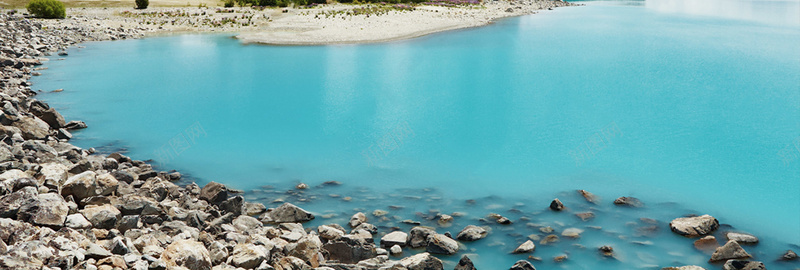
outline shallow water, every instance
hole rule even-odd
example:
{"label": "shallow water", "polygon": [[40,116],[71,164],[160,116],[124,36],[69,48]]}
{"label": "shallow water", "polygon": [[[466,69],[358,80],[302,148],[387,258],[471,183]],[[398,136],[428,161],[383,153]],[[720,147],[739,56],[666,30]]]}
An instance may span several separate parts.
{"label": "shallow water", "polygon": [[[712,214],[723,223],[760,236],[763,243],[751,250],[772,269],[799,267],[774,264],[773,259],[800,241],[800,64],[800,24],[790,18],[797,1],[752,1],[716,2],[718,12],[685,12],[693,1],[641,1],[637,2],[590,2],[584,7],[563,8],[531,16],[502,20],[492,26],[438,34],[401,42],[364,45],[301,47],[244,46],[224,35],[191,35],[86,44],[86,49],[73,49],[65,61],[51,61],[33,88],[47,90],[64,88],[65,92],[40,95],[69,119],[85,120],[91,128],[74,133],[76,145],[114,151],[125,148],[134,159],[154,159],[154,163],[189,174],[198,182],[217,181],[248,191],[248,198],[270,202],[279,197],[321,214],[336,213],[338,217],[320,218],[314,224],[345,220],[359,208],[367,212],[400,204],[407,208],[390,211],[400,219],[381,221],[386,228],[434,208],[443,212],[466,211],[449,230],[454,233],[492,211],[518,219],[526,215],[538,223],[564,220],[561,227],[599,225],[604,231],[587,231],[582,239],[552,247],[539,246],[533,254],[546,260],[534,264],[557,268],[551,261],[555,253],[571,252],[569,262],[559,267],[571,269],[607,269],[632,266],[694,264],[705,265],[708,256],[692,250],[691,241],[671,234],[664,223],[683,214]],[[504,255],[535,230],[521,220],[513,226],[520,236],[497,226],[489,238],[467,245],[479,255],[478,266],[487,269],[505,267],[526,256]],[[557,195],[576,211],[589,207],[571,191],[575,189],[587,189],[605,198],[596,219],[585,224],[570,214],[558,216],[543,210]],[[658,219],[661,231],[652,247],[642,248],[630,243],[634,230],[626,223],[644,216]],[[345,183],[341,187],[310,190],[300,197],[283,192],[301,181],[314,186],[330,179]],[[648,205],[645,210],[618,209],[609,204],[614,197],[633,194]],[[624,256],[619,262],[601,261],[594,250],[601,243],[614,245]],[[328,192],[354,197],[350,203],[329,196]],[[391,194],[413,194],[421,199],[412,200]],[[272,184],[277,191],[265,192],[259,187]],[[464,200],[486,198],[473,206]],[[586,246],[585,251],[571,245],[576,243]],[[668,248],[677,254],[663,256]]]}

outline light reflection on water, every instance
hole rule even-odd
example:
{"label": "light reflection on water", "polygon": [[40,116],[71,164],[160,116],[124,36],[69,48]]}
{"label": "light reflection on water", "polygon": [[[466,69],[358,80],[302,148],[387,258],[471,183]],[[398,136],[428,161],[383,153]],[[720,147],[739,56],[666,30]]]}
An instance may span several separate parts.
{"label": "light reflection on water", "polygon": [[649,9],[667,13],[679,13],[697,16],[706,16],[739,20],[745,20],[768,24],[791,26],[800,26],[800,1],[796,0],[777,0],[755,1],[727,0],[646,0],[643,5]]}

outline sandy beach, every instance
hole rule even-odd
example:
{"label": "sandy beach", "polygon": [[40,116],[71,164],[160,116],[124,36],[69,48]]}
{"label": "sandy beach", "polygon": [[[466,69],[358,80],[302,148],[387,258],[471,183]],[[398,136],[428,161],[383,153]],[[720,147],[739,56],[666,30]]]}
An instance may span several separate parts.
{"label": "sandy beach", "polygon": [[69,18],[62,20],[40,20],[43,25],[54,28],[81,28],[96,32],[97,39],[117,39],[113,32],[131,33],[121,38],[194,32],[199,33],[213,32],[228,33],[239,33],[236,37],[244,43],[253,43],[277,45],[314,45],[368,43],[392,41],[417,37],[438,32],[487,25],[498,19],[544,12],[557,7],[573,5],[562,1],[509,1],[501,0],[469,5],[451,7],[435,5],[416,5],[412,6],[381,4],[352,5],[348,4],[330,4],[307,8],[268,8],[261,10],[252,8],[192,7],[154,7],[143,10],[117,7],[101,8],[69,8],[67,14]]}

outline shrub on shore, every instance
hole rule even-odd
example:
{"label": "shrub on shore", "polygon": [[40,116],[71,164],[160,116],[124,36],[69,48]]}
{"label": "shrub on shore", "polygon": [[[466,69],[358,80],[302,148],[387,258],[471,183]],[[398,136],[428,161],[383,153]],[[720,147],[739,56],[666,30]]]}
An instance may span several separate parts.
{"label": "shrub on shore", "polygon": [[29,13],[30,13],[37,17],[50,19],[55,18],[65,18],[65,7],[63,3],[57,0],[33,0],[28,3],[26,7]]}
{"label": "shrub on shore", "polygon": [[149,5],[149,0],[135,0],[135,9],[146,9]]}

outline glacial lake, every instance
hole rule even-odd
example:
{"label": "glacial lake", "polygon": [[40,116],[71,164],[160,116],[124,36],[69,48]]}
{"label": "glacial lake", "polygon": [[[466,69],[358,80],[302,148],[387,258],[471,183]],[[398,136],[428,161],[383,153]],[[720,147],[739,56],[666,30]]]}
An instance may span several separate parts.
{"label": "glacial lake", "polygon": [[[707,263],[709,256],[692,248],[692,240],[671,233],[666,223],[686,214],[712,214],[724,225],[720,231],[744,231],[761,237],[760,245],[744,247],[771,269],[795,269],[800,265],[775,262],[786,249],[800,250],[800,21],[800,1],[649,1],[580,2],[587,6],[562,8],[529,16],[501,20],[489,26],[436,34],[404,41],[377,44],[322,46],[276,46],[242,45],[230,35],[187,35],[83,44],[86,48],[72,48],[64,61],[51,60],[32,88],[44,90],[39,96],[70,120],[84,120],[90,127],[74,133],[73,144],[106,152],[123,150],[134,159],[150,160],[160,169],[176,169],[200,185],[214,180],[245,191],[245,197],[274,207],[287,200],[317,214],[311,225],[346,222],[355,211],[364,211],[384,234],[394,227],[407,231],[406,218],[436,227],[435,213],[463,212],[451,226],[436,230],[455,234],[469,223],[493,228],[487,239],[464,244],[458,256],[441,256],[449,270],[462,254],[468,254],[480,269],[506,269],[527,255],[508,254],[528,237],[544,237],[538,227],[583,228],[583,237],[536,247],[534,265],[541,269],[646,269],[693,264],[716,270],[722,266]],[[620,208],[611,203],[618,196],[634,196],[646,203],[643,209]],[[505,226],[479,220],[492,212],[512,218],[514,224]],[[591,206],[575,193],[582,188],[602,197],[600,204]],[[611,244],[618,253],[617,259],[602,259],[595,248]],[[571,211],[555,214],[546,208],[558,196]],[[312,187],[300,194],[286,192],[302,181]],[[573,213],[593,211],[597,218],[582,222]],[[639,217],[656,219],[655,232]],[[390,211],[384,218],[370,215],[375,209]],[[563,253],[570,257],[558,264],[552,258]],[[342,186],[319,186],[334,179]]]}

